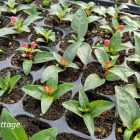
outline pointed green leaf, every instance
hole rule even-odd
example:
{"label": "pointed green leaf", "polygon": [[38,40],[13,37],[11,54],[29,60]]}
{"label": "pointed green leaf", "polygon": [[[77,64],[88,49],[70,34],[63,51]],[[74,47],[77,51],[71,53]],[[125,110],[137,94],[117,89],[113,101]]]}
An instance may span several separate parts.
{"label": "pointed green leaf", "polygon": [[78,101],[71,100],[67,101],[66,101],[61,104],[68,110],[76,114],[81,117],[82,117],[82,115],[78,108],[80,107],[80,103]]}
{"label": "pointed green leaf", "polygon": [[46,95],[42,96],[41,101],[41,110],[44,115],[50,107],[53,102],[54,98],[49,96],[44,96]]}
{"label": "pointed green leaf", "polygon": [[86,79],[85,83],[84,84],[84,90],[86,91],[92,89],[94,89],[104,84],[105,83],[105,79],[101,79],[97,74],[90,74]]}
{"label": "pointed green leaf", "polygon": [[119,115],[125,126],[129,129],[131,129],[133,122],[134,121],[140,116],[140,111],[139,106],[135,100],[127,91],[123,90],[123,88],[116,86],[115,89],[117,103],[117,107],[119,114]]}
{"label": "pointed green leaf", "polygon": [[92,117],[94,117],[94,118],[98,116],[104,112],[114,107],[114,104],[111,102],[102,100],[99,100],[91,102],[89,108],[90,106],[90,109]]}
{"label": "pointed green leaf", "polygon": [[3,109],[0,121],[1,124],[3,122],[8,124],[8,123],[12,124],[10,123],[16,123],[17,125],[18,126],[12,129],[11,127],[0,127],[0,129],[1,135],[3,140],[28,140],[27,136],[24,129],[23,128],[17,120],[5,109]]}

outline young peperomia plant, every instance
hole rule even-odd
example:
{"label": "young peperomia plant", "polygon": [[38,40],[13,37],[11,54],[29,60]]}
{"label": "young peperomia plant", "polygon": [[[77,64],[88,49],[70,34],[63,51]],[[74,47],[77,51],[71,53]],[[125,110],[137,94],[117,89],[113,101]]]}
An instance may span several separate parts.
{"label": "young peperomia plant", "polygon": [[20,123],[5,109],[3,109],[2,112],[0,120],[1,125],[2,123],[9,124],[14,124],[12,125],[8,125],[12,127],[0,127],[1,136],[3,140],[40,140],[38,139],[43,140],[56,140],[57,132],[58,131],[57,128],[53,128],[45,129],[33,135],[32,137],[28,138],[28,137],[24,129]]}
{"label": "young peperomia plant", "polygon": [[104,72],[103,76],[105,79],[109,81],[113,81],[120,80],[120,79],[126,82],[128,82],[128,77],[134,74],[133,70],[130,69],[130,68],[123,66],[119,65],[115,65],[116,61],[118,57],[119,56],[110,56],[103,50],[99,49],[95,49],[95,54],[97,59],[102,66],[104,70]]}
{"label": "young peperomia plant", "polygon": [[[121,87],[116,86],[115,88],[117,104],[117,109],[120,117],[125,127],[127,127],[124,133],[124,135],[123,139],[126,140],[130,140],[131,136],[132,136],[133,132],[140,128],[140,108],[138,104],[132,95]],[[134,140],[139,140],[140,133],[138,133],[134,138]]]}
{"label": "young peperomia plant", "polygon": [[62,105],[67,109],[71,111],[79,116],[83,118],[85,124],[91,136],[94,136],[94,124],[93,119],[101,114],[106,111],[112,108],[113,106],[114,108],[114,104],[108,101],[100,100],[92,101],[94,102],[89,102],[88,98],[85,93],[83,89],[82,88],[79,92],[79,101],[72,100],[64,102]]}
{"label": "young peperomia plant", "polygon": [[11,13],[15,14],[20,11],[23,10],[32,8],[31,7],[31,5],[26,5],[20,4],[19,6],[17,2],[16,4],[16,0],[7,0],[6,2],[5,0],[5,4],[6,5],[0,6],[0,12],[11,12],[9,13],[13,12]]}
{"label": "young peperomia plant", "polygon": [[41,110],[44,115],[50,107],[53,102],[53,101],[58,99],[65,94],[70,91],[74,89],[74,85],[70,84],[61,84],[57,85],[59,84],[53,80],[50,80],[50,78],[44,86],[38,85],[28,85],[22,88],[23,91],[27,94],[31,96],[36,99],[40,100],[41,102]]}
{"label": "young peperomia plant", "polygon": [[21,77],[20,75],[16,75],[11,77],[11,73],[9,72],[8,72],[5,77],[6,78],[0,78],[0,97],[5,93],[7,92],[9,95],[11,93],[14,87]]}
{"label": "young peperomia plant", "polygon": [[26,76],[27,75],[30,73],[32,65],[35,64],[46,62],[52,60],[54,60],[55,59],[53,55],[49,52],[45,51],[42,51],[38,49],[36,49],[37,44],[34,42],[33,42],[30,44],[26,43],[28,42],[23,42],[21,46],[16,50],[19,51],[23,54],[21,54],[23,58],[23,70]]}
{"label": "young peperomia plant", "polygon": [[55,42],[55,32],[54,32],[51,30],[45,29],[42,27],[34,27],[36,31],[36,33],[42,35],[43,37],[44,38],[39,38],[35,41],[40,42],[44,42],[49,43],[47,42],[51,41]]}

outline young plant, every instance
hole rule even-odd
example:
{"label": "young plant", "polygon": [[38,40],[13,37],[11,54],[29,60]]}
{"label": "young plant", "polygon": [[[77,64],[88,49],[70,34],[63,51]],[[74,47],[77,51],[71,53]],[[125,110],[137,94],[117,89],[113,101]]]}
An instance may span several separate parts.
{"label": "young plant", "polygon": [[67,109],[71,111],[77,115],[83,118],[85,124],[91,136],[94,136],[94,121],[93,123],[94,118],[98,116],[104,112],[112,108],[113,106],[114,108],[114,104],[108,101],[101,100],[97,100],[92,102],[89,102],[88,98],[85,93],[83,89],[82,88],[79,92],[79,101],[72,100],[68,101],[65,101],[62,105]]}
{"label": "young plant", "polygon": [[129,45],[128,47],[127,45],[122,43],[122,40],[120,31],[117,31],[111,38],[110,40],[106,39],[103,41],[103,45],[92,46],[94,47],[92,48],[96,48],[101,49],[108,53],[109,54],[114,56],[115,55],[119,54],[120,51],[129,49]]}
{"label": "young plant", "polygon": [[107,13],[113,17],[117,19],[119,18],[119,14],[121,10],[125,9],[129,9],[129,7],[124,4],[120,5],[118,8],[116,4],[115,7],[111,7],[107,8]]}
{"label": "young plant", "polygon": [[50,107],[53,102],[53,101],[58,99],[65,94],[70,91],[73,90],[74,86],[71,84],[59,84],[55,81],[51,79],[50,78],[44,86],[38,85],[28,85],[22,88],[23,91],[27,94],[31,96],[36,99],[40,100],[41,102],[41,110],[44,115]]}
{"label": "young plant", "polygon": [[51,5],[51,7],[49,11],[50,16],[51,15],[55,15],[60,21],[66,20],[71,21],[72,20],[72,16],[74,15],[70,14],[71,8],[69,8],[69,6],[67,2],[64,3]]}
{"label": "young plant", "polygon": [[[13,127],[5,127],[5,125],[4,125],[4,127],[0,127],[1,136],[3,140],[39,140],[40,139],[40,140],[56,140],[56,136],[57,136],[57,128],[49,128],[49,129],[45,129],[35,134],[32,137],[28,138],[27,134],[26,133],[23,127],[22,127],[22,125],[5,109],[2,110],[2,114],[1,114],[0,123],[3,124],[5,123],[5,124],[13,124],[13,125],[11,125],[11,126],[14,126],[14,124],[16,124],[14,128]],[[10,125],[7,125],[10,126]]]}
{"label": "young plant", "polygon": [[120,80],[120,79],[126,82],[128,82],[128,77],[134,74],[133,70],[130,69],[130,68],[123,66],[119,65],[115,65],[116,61],[118,57],[119,56],[110,56],[103,50],[99,49],[95,49],[95,54],[97,59],[102,66],[104,70],[104,72],[103,76],[105,79],[109,81],[113,81]]}
{"label": "young plant", "polygon": [[[126,127],[123,138],[125,140],[130,140],[132,135],[134,131],[137,131],[140,127],[140,109],[138,104],[132,95],[133,94],[131,94],[122,88],[117,86],[115,88],[116,95],[117,107],[119,115],[122,121],[124,126]],[[140,133],[139,133],[132,139],[137,140],[138,140],[140,135]]]}
{"label": "young plant", "polygon": [[3,7],[2,9],[0,6],[0,11],[3,12],[11,12],[9,13],[13,12],[11,13],[15,14],[20,11],[23,10],[32,8],[31,7],[31,5],[24,5],[22,4],[18,5],[18,2],[17,4],[15,0],[7,0],[6,2],[5,0],[5,5],[1,7]]}
{"label": "young plant", "polygon": [[44,70],[41,77],[41,82],[43,83],[47,81],[47,80],[51,78],[52,79],[58,82],[58,73],[63,71],[67,69],[69,67],[73,68],[78,69],[78,66],[74,63],[72,62],[75,56],[72,55],[70,51],[69,52],[67,56],[67,53],[64,53],[63,56],[61,56],[58,54],[54,52],[53,54],[55,59],[58,63],[59,64],[49,66],[46,68]]}
{"label": "young plant", "polygon": [[11,77],[11,73],[9,72],[8,72],[5,77],[6,78],[0,78],[0,97],[5,93],[7,92],[9,95],[11,93],[14,87],[21,77],[20,75],[16,75]]}
{"label": "young plant", "polygon": [[23,54],[21,54],[23,58],[23,70],[26,76],[27,75],[30,73],[32,65],[35,64],[46,62],[52,60],[54,60],[55,59],[51,53],[46,51],[42,51],[38,49],[36,49],[37,44],[34,42],[33,42],[30,44],[26,43],[28,42],[23,42],[23,44],[16,50],[19,51]]}
{"label": "young plant", "polygon": [[119,24],[118,20],[117,19],[113,17],[112,20],[112,22],[113,30],[112,27],[108,26],[110,25],[104,24],[106,25],[101,25],[100,28],[105,29],[109,31],[113,34],[117,32],[118,31],[122,31],[123,30],[124,32],[125,26],[123,24]]}
{"label": "young plant", "polygon": [[90,16],[94,9],[95,5],[95,3],[93,2],[86,3],[81,1],[78,1],[74,2],[74,3],[80,6],[80,8],[81,6],[83,10],[84,9],[88,17],[89,16]]}
{"label": "young plant", "polygon": [[43,37],[44,38],[39,38],[35,41],[40,42],[44,42],[48,43],[50,41],[55,42],[55,32],[54,32],[51,30],[45,29],[42,27],[34,27],[36,31],[36,33],[42,35]]}
{"label": "young plant", "polygon": [[21,33],[26,32],[30,32],[29,25],[31,24],[36,20],[41,18],[42,17],[35,15],[31,15],[33,16],[28,16],[27,18],[23,20],[23,19],[12,16],[11,19],[11,28],[16,31],[16,32],[20,34]]}

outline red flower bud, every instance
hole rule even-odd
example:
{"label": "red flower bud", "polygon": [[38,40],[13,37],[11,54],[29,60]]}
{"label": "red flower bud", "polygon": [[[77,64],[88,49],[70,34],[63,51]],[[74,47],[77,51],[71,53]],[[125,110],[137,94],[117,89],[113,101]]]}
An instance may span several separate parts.
{"label": "red flower bud", "polygon": [[26,48],[28,47],[28,43],[27,42],[23,42],[22,45],[25,49]]}
{"label": "red flower bud", "polygon": [[44,91],[47,92],[49,88],[49,87],[45,85],[44,87]]}
{"label": "red flower bud", "polygon": [[37,44],[34,42],[31,43],[31,48],[34,49],[36,48]]}
{"label": "red flower bud", "polygon": [[48,93],[53,93],[54,89],[53,86],[49,86],[45,85],[44,87],[44,91]]}
{"label": "red flower bud", "polygon": [[11,23],[16,23],[17,22],[17,18],[13,16],[11,18]]}
{"label": "red flower bud", "polygon": [[60,63],[65,66],[69,65],[67,64],[69,63],[65,60],[66,59],[62,57],[60,60]]}
{"label": "red flower bud", "polygon": [[104,41],[104,45],[107,46],[111,45],[110,44],[110,40],[106,39]]}
{"label": "red flower bud", "polygon": [[125,28],[124,25],[119,25],[118,30],[123,30]]}
{"label": "red flower bud", "polygon": [[109,60],[108,60],[106,61],[105,62],[105,68],[110,68],[111,66],[111,64]]}

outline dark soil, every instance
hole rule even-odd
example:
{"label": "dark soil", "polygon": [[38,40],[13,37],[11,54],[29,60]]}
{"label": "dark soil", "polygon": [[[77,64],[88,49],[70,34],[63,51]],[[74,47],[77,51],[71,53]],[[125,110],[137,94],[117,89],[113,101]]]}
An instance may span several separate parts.
{"label": "dark soil", "polygon": [[70,91],[69,93],[66,93],[63,97],[59,97],[61,98],[57,100],[53,102],[53,103],[49,109],[46,113],[47,114],[42,115],[41,112],[40,101],[32,98],[32,97],[27,96],[24,101],[24,109],[29,112],[37,116],[40,116],[46,119],[51,120],[55,120],[60,118],[64,114],[65,110],[62,105],[63,102],[69,100],[71,96],[71,95]]}
{"label": "dark soil", "polygon": [[[115,123],[115,119],[114,114],[115,116],[115,111],[116,110],[113,109],[109,110],[103,113],[98,117],[97,116],[94,120],[95,128],[95,136],[98,138],[104,138],[108,136],[109,136],[112,131],[113,124]],[[66,114],[66,119],[69,126],[73,129],[83,133],[89,135],[89,133],[86,127],[82,118],[69,111]],[[100,95],[96,95],[92,92],[88,92],[87,94],[90,101],[91,102],[97,100],[109,100],[109,99],[104,97]],[[74,100],[78,100],[78,96],[77,94],[74,98]]]}
{"label": "dark soil", "polygon": [[29,77],[25,77],[25,76],[24,74],[19,71],[21,70],[13,69],[7,68],[9,69],[5,69],[1,71],[0,70],[0,75],[2,75],[2,77],[6,77],[5,76],[7,72],[11,72],[11,74],[12,76],[17,75],[21,75],[21,79],[19,80],[14,88],[11,93],[12,94],[5,93],[0,99],[1,102],[10,104],[13,103],[17,102],[22,98],[24,94],[22,90],[20,89],[24,86],[32,83],[32,79],[29,75]]}
{"label": "dark soil", "polygon": [[62,133],[63,134],[59,134],[57,137],[57,140],[86,140],[88,139],[81,138],[72,134]]}
{"label": "dark soil", "polygon": [[25,130],[29,137],[30,136],[31,136],[40,131],[44,129],[47,129],[51,127],[47,124],[41,123],[34,119],[24,116],[19,116],[15,118],[21,123],[21,124]]}
{"label": "dark soil", "polygon": [[0,61],[4,60],[9,57],[13,54],[14,54],[16,49],[19,47],[19,43],[18,42],[13,40],[10,38],[0,38],[0,49],[1,49],[5,52],[3,53],[5,54],[0,56]]}

